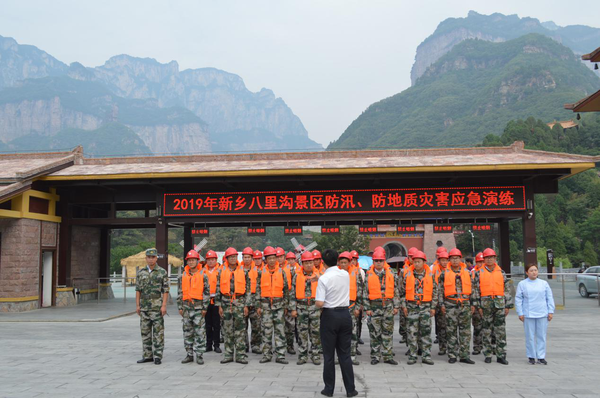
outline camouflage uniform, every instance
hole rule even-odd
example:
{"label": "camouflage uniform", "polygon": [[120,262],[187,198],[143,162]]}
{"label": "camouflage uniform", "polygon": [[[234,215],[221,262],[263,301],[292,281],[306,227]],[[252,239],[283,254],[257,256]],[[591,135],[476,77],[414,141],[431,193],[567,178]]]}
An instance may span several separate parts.
{"label": "camouflage uniform", "polygon": [[261,297],[261,277],[270,277],[270,272],[266,265],[257,277],[256,299],[260,300],[260,304],[262,312],[261,321],[262,333],[262,341],[263,345],[262,350],[264,358],[270,360],[273,355],[273,338],[275,345],[275,354],[278,359],[285,359],[286,339],[284,328],[284,310],[289,307],[289,292],[287,280],[287,275],[280,267],[275,272],[282,272],[283,276],[283,298],[265,298]]}
{"label": "camouflage uniform", "polygon": [[446,297],[444,284],[446,277],[450,277],[449,272],[445,271],[440,274],[438,282],[439,286],[439,308],[445,307],[446,311],[445,320],[448,332],[447,336],[448,358],[468,359],[471,339],[471,295],[465,300],[458,299],[465,299],[465,295],[461,294],[462,290],[462,284],[460,271],[456,272],[456,279],[455,284],[457,294]]}
{"label": "camouflage uniform", "polygon": [[[358,266],[357,266],[352,270],[350,270],[350,273],[354,272],[356,276],[356,298],[355,302],[350,299],[349,306],[349,310],[352,321],[351,351],[351,358],[352,362],[356,364],[357,360],[356,358],[357,354],[358,344],[358,318],[355,311],[363,306],[364,282]],[[370,331],[370,324],[367,325]]]}
{"label": "camouflage uniform", "polygon": [[163,295],[169,292],[169,279],[166,270],[156,264],[151,272],[148,266],[138,270],[136,277],[136,292],[140,291],[140,325],[143,348],[143,358],[162,359],[164,344],[164,320],[161,314],[161,307],[163,303]]}
{"label": "camouflage uniform", "polygon": [[[251,302],[250,285],[250,280],[244,272],[246,285],[244,294],[238,297],[235,296],[235,283],[234,271],[232,270],[232,274],[230,280],[230,290],[231,294],[227,296],[222,293],[220,288],[216,297],[215,304],[223,309],[223,318],[224,354],[224,360],[233,359],[236,361],[247,360],[246,347],[246,339],[244,317],[244,307],[250,306]],[[223,277],[223,270],[219,276]]]}
{"label": "camouflage uniform", "polygon": [[[448,345],[447,330],[447,315],[442,314],[441,308],[443,304],[443,296],[438,301],[438,305],[436,309],[435,318],[435,334],[438,341],[438,346],[441,353],[447,352]],[[436,282],[438,282],[439,290],[443,290],[443,285],[439,283],[439,277],[442,272],[441,266],[438,259],[432,266],[432,271],[436,276]]]}
{"label": "camouflage uniform", "polygon": [[[246,341],[246,345],[250,350],[259,352],[261,345],[262,335],[260,323],[260,317],[257,311],[258,307],[257,306],[256,293],[250,293],[251,297],[250,300],[251,306],[248,307],[248,315],[245,319]],[[248,274],[250,270],[249,270],[244,267],[244,271],[246,274],[246,276],[249,280],[250,278]],[[251,337],[249,342],[248,338],[248,331],[249,327],[251,330]]]}
{"label": "camouflage uniform", "polygon": [[[292,317],[289,311],[284,315],[284,329],[285,333],[286,345],[288,351],[294,351],[294,341],[296,329],[296,319]],[[288,265],[288,269],[290,270],[290,276],[295,272],[294,268]]]}
{"label": "camouflage uniform", "polygon": [[297,311],[297,321],[299,336],[299,349],[298,360],[307,360],[309,351],[309,340],[310,342],[310,354],[311,360],[316,361],[320,360],[319,350],[320,348],[320,318],[321,310],[315,306],[315,298],[311,298],[316,291],[312,293],[312,283],[308,278],[315,274],[315,270],[310,276],[303,271],[306,277],[305,290],[305,295],[306,299],[296,299],[296,285],[297,273],[294,272],[292,278],[292,289],[290,293],[290,301],[289,312],[293,311]]}
{"label": "camouflage uniform", "polygon": [[373,273],[378,276],[380,281],[382,295],[386,289],[386,270],[382,269],[380,273],[374,268],[367,273],[364,285],[363,303],[365,311],[372,311],[372,315],[368,319],[368,324],[370,335],[371,359],[380,360],[380,355],[384,361],[393,360],[393,352],[394,316],[393,309],[399,309],[400,305],[400,300],[396,293],[398,282],[397,276],[394,274],[394,295],[393,299],[369,299],[369,288],[368,283],[369,275]]}
{"label": "camouflage uniform", "polygon": [[[482,336],[483,324],[483,320],[477,309],[472,315],[473,337],[472,335],[473,347],[473,354],[478,354],[482,351],[483,347]],[[478,271],[475,267],[471,272],[471,277],[473,286],[474,288],[474,281],[475,275]]]}
{"label": "camouflage uniform", "polygon": [[192,299],[183,301],[182,276],[178,277],[178,291],[177,302],[178,310],[183,312],[182,323],[183,327],[184,345],[187,355],[193,357],[194,352],[201,358],[206,349],[206,335],[205,318],[202,312],[206,311],[210,302],[210,287],[207,275],[199,269],[196,271],[202,273],[204,287],[203,292],[202,300]]}
{"label": "camouflage uniform", "polygon": [[[483,355],[487,358],[495,354],[497,358],[506,358],[506,318],[504,312],[506,308],[510,309],[514,307],[512,295],[511,296],[509,282],[503,270],[500,270],[502,274],[504,283],[504,296],[488,297],[481,297],[480,282],[480,276],[482,272],[489,272],[487,266],[483,266],[480,271],[474,274],[473,287],[473,302],[477,310],[483,309],[482,324]],[[495,338],[495,348],[493,342],[493,338]]]}
{"label": "camouflage uniform", "polygon": [[[408,347],[407,332],[407,319],[402,310],[399,310],[399,333],[403,341]],[[398,268],[397,277],[398,282],[402,281],[402,276],[406,269],[410,268],[410,262],[406,259],[405,262],[402,266]]]}
{"label": "camouflage uniform", "polygon": [[[430,359],[432,342],[431,337],[431,321],[430,310],[436,309],[438,300],[438,287],[434,277],[433,283],[432,302],[424,302],[410,301],[406,300],[406,286],[407,274],[403,274],[402,279],[399,283],[399,295],[402,308],[407,308],[408,312],[407,319],[407,332],[409,351],[409,360],[416,360],[418,350],[421,349],[423,359]],[[418,281],[421,281],[427,272],[424,268],[421,273],[414,272],[415,278],[415,295],[423,293],[423,288],[419,286]]]}

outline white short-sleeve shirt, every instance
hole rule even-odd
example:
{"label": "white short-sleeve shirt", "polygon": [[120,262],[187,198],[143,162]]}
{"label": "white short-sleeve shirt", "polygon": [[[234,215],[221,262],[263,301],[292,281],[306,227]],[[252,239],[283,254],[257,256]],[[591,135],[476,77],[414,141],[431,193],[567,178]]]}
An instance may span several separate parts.
{"label": "white short-sleeve shirt", "polygon": [[315,300],[324,302],[323,308],[328,308],[345,307],[349,306],[350,277],[348,273],[337,266],[329,267],[319,279],[316,294]]}

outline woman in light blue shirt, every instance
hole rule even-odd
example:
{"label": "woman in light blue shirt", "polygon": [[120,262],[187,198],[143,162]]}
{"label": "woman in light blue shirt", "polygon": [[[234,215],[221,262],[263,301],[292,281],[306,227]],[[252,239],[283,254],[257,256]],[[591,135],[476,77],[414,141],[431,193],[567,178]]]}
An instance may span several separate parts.
{"label": "woman in light blue shirt", "polygon": [[538,363],[546,365],[546,338],[548,323],[552,320],[555,309],[554,301],[551,289],[549,285],[546,281],[538,279],[538,266],[535,264],[530,264],[526,268],[527,279],[521,281],[518,285],[515,299],[517,311],[520,320],[524,322],[526,349],[530,364],[534,365],[537,357]]}

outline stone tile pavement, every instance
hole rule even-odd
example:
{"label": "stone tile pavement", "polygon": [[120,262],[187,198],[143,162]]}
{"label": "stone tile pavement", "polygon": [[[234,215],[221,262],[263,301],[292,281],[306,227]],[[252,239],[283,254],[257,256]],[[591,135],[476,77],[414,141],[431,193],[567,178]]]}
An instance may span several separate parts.
{"label": "stone tile pavement", "polygon": [[[322,386],[322,368],[309,364],[297,367],[295,357],[288,355],[290,365],[259,364],[260,355],[250,354],[248,365],[232,364],[220,365],[220,354],[206,353],[206,365],[180,364],[184,354],[180,319],[174,306],[170,306],[166,324],[166,347],[162,366],[135,363],[141,356],[138,316],[133,315],[102,322],[12,322],[0,323],[0,397],[137,397],[212,397],[319,397]],[[400,345],[396,336],[394,351],[401,365],[369,365],[368,333],[365,324],[363,334],[367,343],[362,347],[361,365],[355,367],[357,386],[361,396],[383,398],[474,397],[600,397],[600,310],[595,300],[574,297],[564,310],[558,311],[549,328],[548,366],[528,365],[525,357],[523,328],[513,311],[508,317],[508,359],[511,365],[484,364],[482,356],[475,356],[476,365],[450,364],[434,350],[435,366],[422,365],[406,366],[405,345]],[[336,396],[346,396],[338,373]],[[71,311],[85,311],[80,305]]]}

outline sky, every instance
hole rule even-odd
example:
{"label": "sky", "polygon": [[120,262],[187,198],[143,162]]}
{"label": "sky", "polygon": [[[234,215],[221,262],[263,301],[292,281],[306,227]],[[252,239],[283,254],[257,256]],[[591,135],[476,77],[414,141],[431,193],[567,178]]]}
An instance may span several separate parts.
{"label": "sky", "polygon": [[561,26],[580,24],[599,27],[600,2],[584,0],[570,2],[551,0],[505,0],[501,2],[485,0],[354,1],[300,0],[191,1],[121,0],[86,1],[52,0],[2,0],[0,8],[0,35],[16,39],[19,43],[34,45],[67,64],[76,61],[90,67],[99,66],[112,56],[120,54],[153,58],[164,64],[176,59],[181,69],[213,67],[241,76],[249,90],[256,92],[265,86],[282,98],[303,123],[311,138],[325,146],[335,139],[371,104],[410,88],[410,72],[418,45],[433,32],[441,21],[451,17],[466,17],[470,9],[485,15],[497,12],[537,18],[542,22],[550,20]]}

